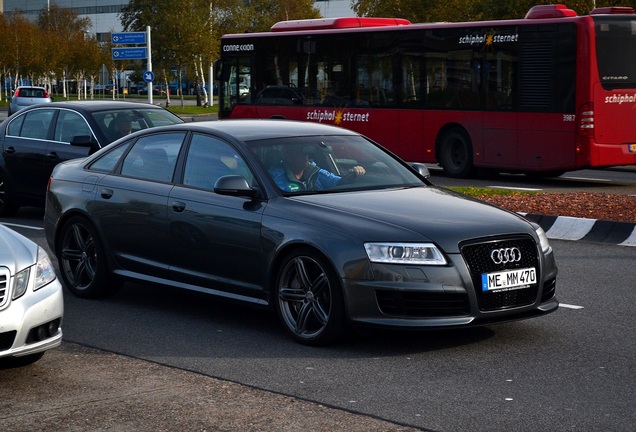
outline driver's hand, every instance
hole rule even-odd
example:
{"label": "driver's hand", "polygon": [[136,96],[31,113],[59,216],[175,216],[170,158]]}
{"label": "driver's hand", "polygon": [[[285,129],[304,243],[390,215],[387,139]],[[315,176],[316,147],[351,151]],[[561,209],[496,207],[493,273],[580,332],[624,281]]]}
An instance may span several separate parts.
{"label": "driver's hand", "polygon": [[352,173],[356,176],[360,176],[365,174],[366,172],[363,166],[355,166],[348,171]]}

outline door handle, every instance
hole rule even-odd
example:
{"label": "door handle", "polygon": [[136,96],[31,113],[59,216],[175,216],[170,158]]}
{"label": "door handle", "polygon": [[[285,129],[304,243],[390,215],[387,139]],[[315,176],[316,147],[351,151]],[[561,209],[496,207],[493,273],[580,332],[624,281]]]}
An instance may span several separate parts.
{"label": "door handle", "polygon": [[53,152],[46,154],[46,157],[53,160],[58,159],[59,159],[59,155],[55,152]]}
{"label": "door handle", "polygon": [[186,204],[183,202],[178,201],[174,201],[171,205],[174,212],[180,213],[184,211],[186,207]]}
{"label": "door handle", "polygon": [[102,189],[101,194],[102,198],[106,199],[110,199],[113,196],[114,192],[112,189]]}

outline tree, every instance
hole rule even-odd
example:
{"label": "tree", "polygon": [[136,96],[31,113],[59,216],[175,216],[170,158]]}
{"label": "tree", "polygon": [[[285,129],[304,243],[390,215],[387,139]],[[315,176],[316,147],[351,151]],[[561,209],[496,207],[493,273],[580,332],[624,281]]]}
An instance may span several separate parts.
{"label": "tree", "polygon": [[78,14],[69,8],[61,8],[53,2],[48,9],[43,9],[37,20],[37,26],[40,30],[42,36],[40,40],[47,44],[40,57],[44,60],[46,67],[41,73],[47,73],[55,71],[57,77],[62,79],[63,96],[67,97],[68,90],[67,85],[67,77],[74,76],[79,84],[87,67],[86,60],[83,55],[86,39],[91,23],[90,18],[80,18]]}

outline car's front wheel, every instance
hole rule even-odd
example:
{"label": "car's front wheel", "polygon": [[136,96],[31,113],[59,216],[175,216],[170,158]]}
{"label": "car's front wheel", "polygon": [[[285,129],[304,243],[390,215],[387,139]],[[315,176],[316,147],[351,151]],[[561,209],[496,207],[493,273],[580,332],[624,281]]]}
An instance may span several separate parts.
{"label": "car's front wheel", "polygon": [[318,346],[333,343],[343,335],[346,323],[343,296],[339,281],[330,264],[321,256],[309,249],[300,249],[288,255],[282,263],[276,279],[275,306],[280,319],[284,326],[297,341],[304,344]]}
{"label": "car's front wheel", "polygon": [[121,283],[113,278],[108,278],[108,270],[103,246],[95,229],[89,221],[82,217],[76,216],[67,221],[62,228],[60,238],[58,242],[56,254],[58,258],[62,279],[66,286],[74,295],[84,298],[97,298],[112,294],[120,287]]}

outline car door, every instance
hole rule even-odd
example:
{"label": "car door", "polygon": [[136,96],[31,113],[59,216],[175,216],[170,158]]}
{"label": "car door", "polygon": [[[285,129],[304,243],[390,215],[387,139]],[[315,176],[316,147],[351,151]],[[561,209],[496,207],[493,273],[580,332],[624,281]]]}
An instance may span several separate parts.
{"label": "car door", "polygon": [[44,158],[45,169],[49,175],[57,164],[64,161],[77,158],[82,158],[88,156],[91,151],[91,147],[85,146],[70,145],[76,137],[88,136],[95,145],[97,141],[84,117],[77,112],[65,109],[60,109],[56,118],[54,127],[52,140],[48,141],[45,160]]}
{"label": "car door", "polygon": [[2,153],[5,169],[8,175],[12,193],[24,196],[39,198],[44,198],[50,172],[45,169],[45,158],[52,121],[56,111],[52,109],[36,109],[19,114],[11,120],[7,127],[3,145]]}
{"label": "car door", "polygon": [[97,185],[93,212],[100,223],[99,227],[106,247],[111,251],[118,265],[127,272],[140,273],[156,277],[168,278],[170,274],[169,270],[173,247],[168,229],[167,210],[168,198],[173,185],[172,181],[179,152],[185,137],[186,132],[172,132],[146,135],[132,144],[115,173],[105,176]]}
{"label": "car door", "polygon": [[223,175],[242,175],[252,184],[253,176],[244,160],[230,144],[214,136],[203,134],[193,134],[185,161],[182,184],[176,184],[170,193],[167,218],[169,222],[170,242],[173,251],[172,268],[180,281],[216,290],[229,291],[235,294],[263,298],[261,262],[261,224],[264,204],[259,200],[215,194],[213,190],[216,180]]}

